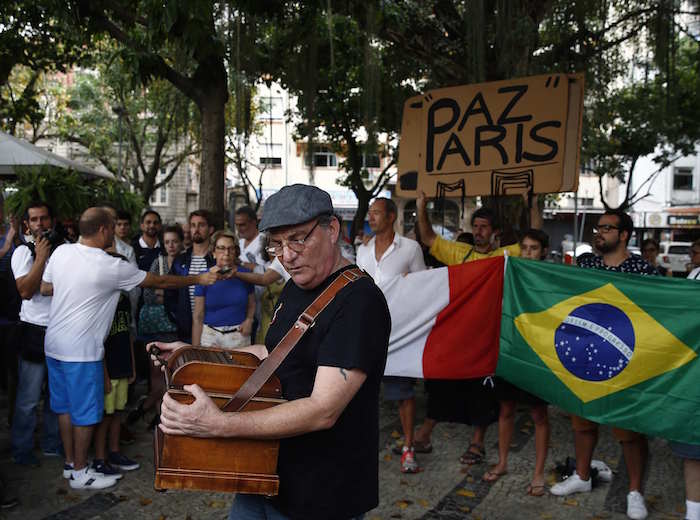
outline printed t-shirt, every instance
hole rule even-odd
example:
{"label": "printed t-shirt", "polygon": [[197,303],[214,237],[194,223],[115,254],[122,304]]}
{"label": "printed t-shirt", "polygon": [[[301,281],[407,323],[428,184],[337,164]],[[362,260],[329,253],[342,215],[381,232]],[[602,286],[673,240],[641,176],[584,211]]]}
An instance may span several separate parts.
{"label": "printed t-shirt", "polygon": [[[273,499],[283,513],[293,518],[315,519],[348,518],[359,515],[378,505],[379,389],[385,366],[391,322],[388,308],[384,296],[369,277],[364,277],[344,288],[324,310],[275,373],[280,378],[284,398],[291,401],[311,396],[318,366],[358,369],[366,374],[367,378],[335,423],[330,429],[305,434],[281,440],[278,464],[280,479],[279,495]],[[272,350],[293,325],[300,314],[342,272],[338,270],[313,290],[302,290],[292,280],[285,285],[273,313],[273,318],[265,340],[268,350]]]}
{"label": "printed t-shirt", "polygon": [[577,258],[577,263],[578,267],[603,270],[616,272],[631,273],[646,275],[658,275],[656,269],[639,255],[632,254],[618,266],[610,266],[605,264],[602,256],[599,256],[592,253],[587,253]]}
{"label": "printed t-shirt", "polygon": [[[236,278],[220,280],[210,286],[196,285],[194,295],[205,298],[205,310],[204,323],[214,327],[220,327],[238,325],[246,319],[248,297],[253,291],[253,286]],[[251,272],[246,268],[238,267],[239,272]]]}
{"label": "printed t-shirt", "polygon": [[113,321],[105,342],[105,362],[110,379],[117,379],[130,378],[133,374],[129,325],[131,313],[131,306],[128,296],[122,293],[120,295]]}
{"label": "printed t-shirt", "polygon": [[45,351],[47,356],[61,361],[78,362],[103,360],[104,354],[104,342],[111,326],[121,290],[128,291],[142,283],[147,273],[125,260],[112,256],[100,249],[78,243],[60,245],[51,256],[43,275],[43,281],[53,284],[53,296],[51,300],[50,317],[46,334]]}
{"label": "printed t-shirt", "polygon": [[[49,314],[52,296],[42,296],[38,290],[29,300],[22,299],[20,314],[20,320],[24,322],[46,327],[49,321]],[[25,276],[29,273],[33,265],[34,261],[30,248],[24,245],[16,248],[12,255],[11,262],[12,269],[15,280]]]}
{"label": "printed t-shirt", "polygon": [[460,242],[450,241],[443,238],[437,235],[429,251],[429,253],[441,262],[447,265],[454,265],[476,260],[493,257],[502,256],[507,252],[508,256],[519,257],[521,252],[520,244],[514,244],[498,248],[487,253],[480,253],[476,251],[472,245]]}

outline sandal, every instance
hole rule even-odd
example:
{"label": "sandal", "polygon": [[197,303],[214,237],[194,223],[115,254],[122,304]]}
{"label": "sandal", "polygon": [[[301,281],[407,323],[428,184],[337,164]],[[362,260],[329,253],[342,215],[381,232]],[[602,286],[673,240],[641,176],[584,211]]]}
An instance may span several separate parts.
{"label": "sandal", "polygon": [[498,480],[503,476],[507,474],[507,471],[498,472],[492,469],[485,472],[482,478],[483,481],[489,483],[494,483]]}
{"label": "sandal", "polygon": [[432,444],[430,441],[426,442],[414,440],[413,446],[416,453],[420,453],[425,454],[431,453],[433,450]]}
{"label": "sandal", "polygon": [[[460,463],[468,465],[475,465],[480,464],[484,462],[485,456],[485,449],[482,447],[471,442],[466,451],[461,455],[459,459]],[[479,450],[474,452],[473,449]]]}
{"label": "sandal", "polygon": [[546,487],[543,483],[543,485],[534,485],[530,484],[527,488],[527,495],[535,497],[540,497],[544,495],[546,491]]}

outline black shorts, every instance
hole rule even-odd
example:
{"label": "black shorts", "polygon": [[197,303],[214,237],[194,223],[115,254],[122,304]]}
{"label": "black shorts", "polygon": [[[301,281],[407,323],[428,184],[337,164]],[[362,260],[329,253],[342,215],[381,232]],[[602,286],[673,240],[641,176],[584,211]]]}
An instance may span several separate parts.
{"label": "black shorts", "polygon": [[506,380],[499,377],[494,377],[495,387],[495,393],[497,401],[513,401],[531,406],[535,406],[547,404],[547,402],[536,396],[514,385]]}
{"label": "black shorts", "polygon": [[477,426],[485,426],[498,420],[498,404],[494,390],[489,381],[482,378],[464,380],[425,380],[425,387],[427,394],[427,417],[438,422],[453,422]]}

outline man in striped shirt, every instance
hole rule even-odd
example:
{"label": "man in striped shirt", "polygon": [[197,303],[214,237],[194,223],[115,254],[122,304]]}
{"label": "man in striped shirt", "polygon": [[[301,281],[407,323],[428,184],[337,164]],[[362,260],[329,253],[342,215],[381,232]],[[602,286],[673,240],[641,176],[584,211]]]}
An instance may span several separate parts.
{"label": "man in striped shirt", "polygon": [[[215,264],[210,251],[210,237],[214,230],[210,214],[205,210],[201,209],[193,212],[189,215],[189,224],[192,242],[192,247],[176,257],[172,264],[170,274],[183,275],[196,275],[206,271]],[[177,325],[179,339],[190,343],[192,332],[192,311],[194,307],[194,285],[182,289],[166,291],[164,302],[167,311]]]}

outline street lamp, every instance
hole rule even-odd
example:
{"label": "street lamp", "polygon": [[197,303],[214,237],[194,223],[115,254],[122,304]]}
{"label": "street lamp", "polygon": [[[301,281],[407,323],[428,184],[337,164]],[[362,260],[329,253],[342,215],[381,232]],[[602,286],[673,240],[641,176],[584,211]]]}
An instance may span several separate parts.
{"label": "street lamp", "polygon": [[118,132],[119,136],[118,151],[118,175],[121,179],[122,175],[122,117],[126,114],[126,110],[122,106],[116,105],[112,107],[112,111],[118,116]]}

